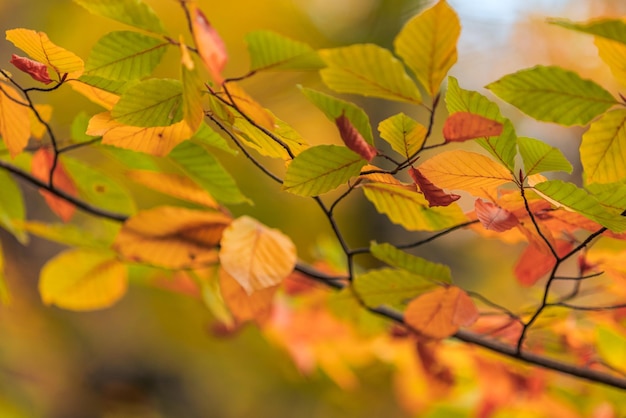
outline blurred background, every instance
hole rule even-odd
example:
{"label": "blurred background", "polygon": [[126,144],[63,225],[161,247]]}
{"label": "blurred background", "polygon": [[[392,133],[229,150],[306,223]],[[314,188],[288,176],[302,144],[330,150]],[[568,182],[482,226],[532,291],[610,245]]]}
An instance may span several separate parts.
{"label": "blurred background", "polygon": [[[63,248],[34,237],[25,247],[0,230],[6,260],[7,282],[13,296],[10,306],[0,305],[0,417],[87,417],[356,417],[405,416],[391,391],[389,366],[374,363],[359,370],[360,385],[346,392],[322,372],[303,377],[282,350],[267,342],[255,327],[247,327],[234,336],[216,337],[213,318],[200,300],[152,287],[132,284],[126,297],[112,308],[97,312],[76,313],[42,305],[37,290],[38,273],[43,263]],[[537,64],[557,64],[591,78],[616,94],[620,88],[597,56],[592,38],[546,24],[546,17],[561,17],[577,20],[626,14],[626,2],[617,0],[449,0],[460,16],[462,27],[458,62],[451,72],[463,88],[476,90],[508,73]],[[251,30],[270,29],[320,48],[368,41],[388,48],[404,22],[430,3],[423,0],[257,0],[197,1],[223,38],[231,55],[226,76],[244,75],[249,67],[243,36]],[[252,207],[234,207],[233,213],[247,213],[293,237],[302,258],[309,260],[325,248],[329,231],[317,208],[304,199],[280,195],[275,185],[257,177],[246,163],[221,154],[225,165],[236,174],[241,188],[256,204]],[[23,27],[46,32],[52,41],[86,58],[92,45],[105,33],[125,26],[90,14],[69,0],[0,0],[0,29]],[[322,89],[318,76],[312,74],[273,73],[259,75],[243,83],[250,93],[278,116],[292,124],[310,143],[329,143],[339,141],[334,126],[299,94],[296,84]],[[452,263],[454,270],[484,282],[510,271],[512,263],[490,264],[489,272],[470,260],[497,252],[514,260],[516,248],[509,252],[487,242],[479,247],[457,238],[433,256]],[[575,165],[581,130],[534,122],[502,103],[502,112],[513,120],[519,135],[541,138],[564,150]],[[346,227],[352,246],[364,246],[371,237],[388,238],[400,233],[387,222],[370,222],[374,209],[345,205],[339,212],[339,220]],[[66,88],[37,98],[54,106],[53,126],[61,136],[67,135],[75,113],[84,110],[91,115],[100,109]],[[184,19],[175,0],[147,0],[162,18],[171,34],[185,33]],[[401,110],[420,120],[418,111],[378,101],[349,97],[367,110],[373,124]],[[29,218],[53,221],[37,192],[25,185]],[[174,49],[157,71],[159,76],[178,75],[178,58]],[[8,41],[0,42],[0,67],[10,70],[10,54],[16,52]],[[518,299],[517,289],[508,282],[485,291]],[[268,199],[266,194],[276,192],[276,199]]]}

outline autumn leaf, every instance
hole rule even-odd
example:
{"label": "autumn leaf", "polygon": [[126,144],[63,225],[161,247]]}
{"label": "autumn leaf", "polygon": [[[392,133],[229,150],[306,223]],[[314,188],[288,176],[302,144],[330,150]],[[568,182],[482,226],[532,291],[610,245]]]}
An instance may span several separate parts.
{"label": "autumn leaf", "polygon": [[479,199],[476,199],[475,204],[475,212],[480,222],[485,229],[501,232],[506,231],[518,225],[519,221],[514,214],[499,206],[493,203]]}
{"label": "autumn leaf", "polygon": [[502,123],[479,115],[468,112],[457,112],[450,115],[444,123],[443,130],[444,139],[448,142],[459,142],[484,137],[498,136],[502,133],[503,127]]}
{"label": "autumn leaf", "polygon": [[411,177],[415,182],[420,190],[428,201],[430,207],[439,206],[447,206],[461,198],[460,195],[446,193],[440,188],[435,185],[431,182],[417,169],[410,167],[408,171]]}
{"label": "autumn leaf", "polygon": [[233,221],[225,231],[222,239],[219,257],[222,268],[238,282],[249,295],[256,291],[274,286],[282,282],[292,271],[296,262],[296,250],[294,245],[288,237],[278,230],[269,228],[254,219],[247,216],[243,216]]}
{"label": "autumn leaf", "polygon": [[367,143],[347,117],[346,117],[344,113],[335,120],[336,125],[340,133],[341,138],[347,147],[358,154],[364,159],[369,162],[377,155],[377,151],[375,147]]}
{"label": "autumn leaf", "polygon": [[196,131],[199,127],[204,117],[204,112],[201,99],[203,87],[203,84],[198,72],[195,64],[184,41],[182,35],[179,39],[181,55],[181,78],[183,90],[182,92],[183,104],[183,118],[187,123],[191,130]]}
{"label": "autumn leaf", "polygon": [[215,29],[210,23],[202,11],[194,5],[190,10],[192,30],[195,44],[206,68],[215,82],[220,85],[224,80],[222,72],[228,60],[228,57],[225,44]]}
{"label": "autumn leaf", "polygon": [[278,289],[277,285],[257,290],[250,294],[240,285],[238,281],[234,278],[224,269],[220,267],[219,274],[220,288],[222,297],[226,305],[235,319],[240,323],[248,321],[253,321],[260,325],[267,321],[271,314],[274,295]]}
{"label": "autumn leaf", "polygon": [[217,248],[224,230],[231,223],[231,218],[223,213],[195,210],[178,207],[163,206],[141,211],[131,217],[124,223],[115,240],[113,247],[117,252],[127,260],[159,266],[173,269],[198,267],[216,263],[218,261]]}
{"label": "autumn leaf", "polygon": [[454,286],[445,286],[419,296],[409,303],[404,314],[405,322],[421,334],[430,338],[439,339],[448,337],[456,333],[461,326],[471,326],[478,318],[479,313],[471,298],[461,288]]}
{"label": "autumn leaf", "polygon": [[10,154],[13,158],[22,152],[26,146],[30,137],[30,128],[29,109],[17,91],[11,86],[4,84],[0,84],[0,133],[5,144]]}
{"label": "autumn leaf", "polygon": [[308,45],[298,41],[293,40],[271,31],[255,31],[245,35],[245,39],[247,44],[251,62],[250,67],[250,71],[291,70],[306,70],[323,68],[325,65],[315,50]]}
{"label": "autumn leaf", "polygon": [[[514,266],[514,274],[519,283],[524,286],[530,286],[536,283],[542,277],[550,272],[556,264],[556,260],[553,254],[547,252],[536,245],[529,244],[525,249]],[[554,245],[556,253],[561,257],[567,254],[573,247],[571,242],[567,240],[556,240]]]}
{"label": "autumn leaf", "polygon": [[211,195],[188,177],[179,174],[158,172],[147,170],[132,170],[127,172],[128,178],[147,187],[168,195],[191,202],[203,205],[214,209],[218,209],[219,205]]}
{"label": "autumn leaf", "polygon": [[[33,154],[31,165],[32,175],[46,183],[50,183],[50,173],[52,168],[54,157],[53,153],[48,148],[42,147]],[[68,222],[73,216],[75,212],[75,206],[64,199],[56,196],[45,190],[40,190],[41,194],[52,211],[65,222]],[[71,196],[77,196],[77,189],[75,183],[67,173],[61,160],[57,160],[52,179],[52,183],[55,188],[64,192]]]}
{"label": "autumn leaf", "polygon": [[43,83],[47,85],[53,81],[49,78],[48,69],[46,65],[28,58],[22,57],[12,53],[12,58],[10,61],[10,63],[20,70],[28,74],[35,80]]}
{"label": "autumn leaf", "polygon": [[380,122],[378,126],[378,130],[382,139],[389,143],[394,150],[404,157],[409,158],[416,154],[422,147],[426,139],[427,128],[403,113],[399,113]]}

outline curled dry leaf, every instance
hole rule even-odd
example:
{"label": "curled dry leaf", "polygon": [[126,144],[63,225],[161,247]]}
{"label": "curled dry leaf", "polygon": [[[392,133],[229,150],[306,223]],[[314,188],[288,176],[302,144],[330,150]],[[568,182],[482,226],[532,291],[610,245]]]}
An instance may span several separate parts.
{"label": "curled dry leaf", "polygon": [[244,216],[233,221],[225,231],[221,243],[221,248],[219,256],[222,268],[228,273],[250,294],[256,291],[280,284],[293,270],[297,260],[295,247],[291,239],[278,230],[269,228],[252,218]]}
{"label": "curled dry leaf", "polygon": [[472,324],[478,319],[479,313],[471,298],[461,289],[455,286],[439,287],[433,291],[422,294],[409,303],[404,315],[406,323],[425,336],[436,339],[441,339],[453,335],[462,326],[468,326]]}
{"label": "curled dry leaf", "polygon": [[475,114],[467,112],[457,112],[450,115],[444,123],[443,132],[443,136],[447,142],[458,142],[485,137],[497,136],[501,134],[503,129],[503,124],[494,120]]}
{"label": "curled dry leaf", "polygon": [[13,53],[11,58],[10,63],[20,70],[28,74],[35,80],[43,83],[47,85],[52,82],[49,76],[48,69],[46,65],[28,58],[19,56]]}
{"label": "curled dry leaf", "polygon": [[[31,171],[33,176],[48,184],[50,179],[50,172],[53,164],[54,156],[52,152],[47,148],[41,148],[33,154],[31,165]],[[44,190],[39,191],[52,211],[65,222],[69,221],[75,213],[75,206],[67,201]],[[77,189],[75,184],[66,171],[61,160],[58,160],[53,175],[53,184],[55,188],[62,191],[71,196],[77,196]]]}
{"label": "curled dry leaf", "polygon": [[343,141],[348,148],[358,154],[364,159],[370,162],[377,154],[377,149],[368,143],[354,126],[350,120],[346,117],[344,112],[342,115],[335,119],[335,122]]}
{"label": "curled dry leaf", "polygon": [[481,200],[482,199],[476,199],[475,204],[475,211],[478,219],[485,229],[501,232],[506,231],[518,225],[519,221],[514,214],[499,206],[493,203]]}
{"label": "curled dry leaf", "polygon": [[191,23],[194,40],[200,56],[207,69],[216,83],[221,84],[224,80],[221,74],[228,60],[228,57],[225,45],[215,28],[211,25],[205,15],[199,8],[192,6],[190,13],[191,17]]}
{"label": "curled dry leaf", "polygon": [[440,206],[448,206],[459,199],[460,195],[450,193],[449,194],[431,182],[417,169],[410,167],[409,170],[409,174],[424,196],[429,203],[429,207]]}

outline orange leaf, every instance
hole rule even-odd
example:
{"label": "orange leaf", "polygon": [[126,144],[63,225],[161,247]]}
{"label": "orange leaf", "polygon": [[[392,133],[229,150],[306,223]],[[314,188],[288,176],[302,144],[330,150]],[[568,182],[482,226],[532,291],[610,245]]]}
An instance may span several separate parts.
{"label": "orange leaf", "polygon": [[440,206],[448,206],[459,199],[461,195],[445,193],[443,189],[438,187],[431,182],[417,169],[410,167],[409,170],[409,174],[421,191],[426,199],[429,203],[429,207]]}
{"label": "orange leaf", "polygon": [[[47,148],[41,148],[33,154],[31,165],[32,175],[46,183],[49,183],[50,175],[54,157],[51,151]],[[67,201],[44,190],[40,191],[50,209],[65,222],[68,222],[72,217],[75,211],[75,206]],[[77,190],[74,182],[69,176],[64,168],[61,160],[58,160],[53,175],[53,184],[55,188],[73,196],[77,196]]]}
{"label": "orange leaf", "polygon": [[46,65],[28,58],[23,57],[13,54],[10,63],[12,64],[20,70],[28,74],[35,80],[43,83],[47,85],[52,82],[49,76],[48,69]]}
{"label": "orange leaf", "polygon": [[406,323],[422,334],[430,338],[441,339],[452,335],[462,326],[469,326],[477,320],[479,313],[471,298],[461,289],[455,286],[439,287],[435,290],[421,295],[409,303],[404,315]]}
{"label": "orange leaf", "polygon": [[190,12],[192,29],[194,40],[200,56],[213,79],[216,83],[221,84],[224,79],[221,74],[228,60],[228,56],[224,42],[199,8],[193,6]]}
{"label": "orange leaf", "polygon": [[93,102],[110,111],[119,100],[120,96],[105,90],[95,87],[76,79],[69,79],[67,81],[74,90]]}
{"label": "orange leaf", "polygon": [[295,246],[289,238],[276,229],[271,229],[249,217],[243,216],[233,221],[229,227],[224,231],[219,258],[223,269],[227,271],[249,294],[259,290],[279,284],[293,271],[296,261],[296,253]]}
{"label": "orange leaf", "polygon": [[[530,286],[534,284],[543,276],[550,272],[553,268],[556,262],[555,258],[551,253],[547,253],[535,245],[530,244],[525,249],[515,265],[514,272],[516,279],[524,286]],[[555,245],[557,254],[562,257],[572,249],[572,242],[563,240],[556,240]]]}
{"label": "orange leaf", "polygon": [[481,200],[482,199],[476,199],[475,204],[475,211],[479,220],[485,229],[501,232],[506,231],[518,225],[520,223],[514,214],[493,203]]}
{"label": "orange leaf", "polygon": [[5,84],[0,84],[0,133],[12,158],[18,155],[27,145],[30,135],[30,129],[29,110],[26,104],[22,99],[19,93],[12,87]]}
{"label": "orange leaf", "polygon": [[347,117],[346,118],[345,111],[342,115],[335,119],[335,122],[343,141],[348,148],[361,156],[361,157],[369,162],[377,155],[377,151],[375,147],[365,141],[365,140]]}
{"label": "orange leaf", "polygon": [[128,178],[140,184],[165,194],[209,207],[214,209],[218,209],[219,205],[211,195],[189,178],[180,174],[158,172],[147,170],[131,170],[126,173]]}
{"label": "orange leaf", "polygon": [[483,117],[483,116],[466,112],[458,112],[450,115],[444,123],[443,134],[447,142],[459,142],[484,137],[497,136],[501,134],[503,129],[503,125],[497,121]]}
{"label": "orange leaf", "polygon": [[238,322],[243,322],[251,320],[260,325],[269,319],[272,309],[274,296],[279,286],[273,286],[262,289],[249,294],[246,291],[237,281],[221,267],[219,273],[221,294],[231,313]]}

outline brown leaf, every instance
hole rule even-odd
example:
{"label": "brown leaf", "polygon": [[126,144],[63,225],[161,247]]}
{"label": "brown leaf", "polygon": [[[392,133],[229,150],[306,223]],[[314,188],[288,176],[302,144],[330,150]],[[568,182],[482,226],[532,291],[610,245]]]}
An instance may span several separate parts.
{"label": "brown leaf", "polygon": [[460,198],[460,195],[447,193],[442,189],[438,187],[431,182],[417,169],[410,167],[409,170],[410,175],[428,202],[430,207],[439,206],[447,206]]}
{"label": "brown leaf", "polygon": [[369,162],[377,155],[377,151],[375,147],[365,141],[365,140],[347,117],[343,114],[336,119],[335,122],[343,141],[348,148],[361,156],[361,157]]}
{"label": "brown leaf", "polygon": [[[33,154],[31,165],[31,172],[33,176],[48,184],[50,177],[50,171],[52,167],[54,156],[52,152],[47,148],[41,148]],[[52,211],[65,222],[69,221],[75,213],[75,206],[67,201],[44,190],[39,191]],[[53,175],[53,184],[55,188],[64,192],[72,196],[77,196],[77,190],[74,182],[69,176],[65,170],[61,160],[58,160]]]}
{"label": "brown leaf", "polygon": [[12,64],[20,70],[30,75],[34,79],[47,85],[52,82],[49,76],[48,69],[46,65],[28,58],[19,56],[13,53],[10,62]]}
{"label": "brown leaf", "polygon": [[466,112],[457,112],[450,115],[444,123],[443,131],[443,135],[447,142],[459,142],[484,137],[497,136],[502,133],[503,125],[497,121],[489,119],[479,115]]}
{"label": "brown leaf", "polygon": [[478,219],[485,229],[501,232],[506,231],[518,225],[519,221],[514,214],[499,206],[493,203],[479,199],[476,199],[475,204],[475,211]]}
{"label": "brown leaf", "polygon": [[209,22],[203,12],[198,7],[193,7],[191,11],[191,18],[193,37],[200,56],[207,69],[216,83],[221,84],[224,79],[221,74],[228,60],[228,57],[225,45],[223,41],[215,29]]}

